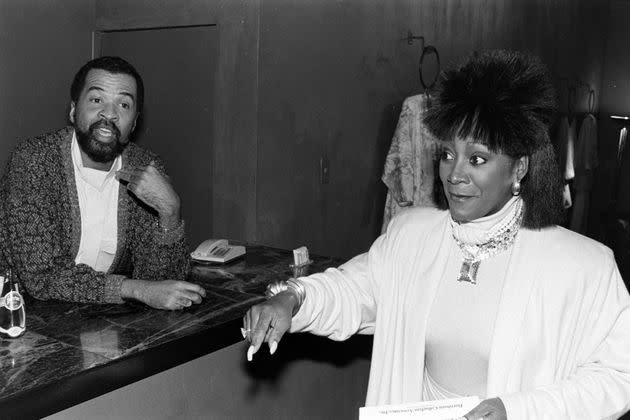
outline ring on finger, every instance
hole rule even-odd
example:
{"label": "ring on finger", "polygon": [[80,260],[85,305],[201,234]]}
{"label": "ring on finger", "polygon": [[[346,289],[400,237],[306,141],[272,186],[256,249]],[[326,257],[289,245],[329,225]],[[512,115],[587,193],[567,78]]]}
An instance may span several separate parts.
{"label": "ring on finger", "polygon": [[243,337],[243,338],[247,338],[247,337],[251,331],[252,330],[248,329],[241,327],[241,333]]}

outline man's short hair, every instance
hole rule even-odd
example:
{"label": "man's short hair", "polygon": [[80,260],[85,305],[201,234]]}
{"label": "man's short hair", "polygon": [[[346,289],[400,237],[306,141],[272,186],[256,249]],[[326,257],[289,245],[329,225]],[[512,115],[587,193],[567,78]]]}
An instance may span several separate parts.
{"label": "man's short hair", "polygon": [[135,79],[137,91],[136,106],[137,113],[141,113],[143,107],[144,95],[144,86],[142,78],[135,68],[128,62],[120,57],[112,56],[103,56],[91,60],[84,64],[75,75],[71,87],[71,101],[77,103],[85,84],[86,77],[89,71],[93,69],[100,69],[115,74],[126,74],[131,76]]}

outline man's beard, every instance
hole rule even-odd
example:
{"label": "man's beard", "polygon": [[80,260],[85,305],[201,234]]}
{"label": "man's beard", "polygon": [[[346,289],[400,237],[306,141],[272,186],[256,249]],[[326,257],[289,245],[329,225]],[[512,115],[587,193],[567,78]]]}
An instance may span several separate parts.
{"label": "man's beard", "polygon": [[[77,126],[75,126],[76,137],[82,151],[91,159],[96,162],[103,163],[111,162],[123,152],[125,145],[120,142],[120,131],[114,123],[106,120],[100,120],[91,124],[87,131],[83,131]],[[106,128],[112,131],[113,140],[107,143],[99,141],[93,133],[100,128]]]}

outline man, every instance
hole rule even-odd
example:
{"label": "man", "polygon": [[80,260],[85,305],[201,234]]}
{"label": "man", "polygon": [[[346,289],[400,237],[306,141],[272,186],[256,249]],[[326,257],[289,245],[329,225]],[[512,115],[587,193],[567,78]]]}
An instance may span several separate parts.
{"label": "man", "polygon": [[69,118],[73,126],[24,141],[15,148],[0,184],[1,221],[4,225],[5,254],[26,290],[35,298],[98,303],[121,303],[126,300],[137,300],[159,309],[181,309],[201,301],[206,292],[200,286],[183,281],[188,271],[189,261],[183,223],[180,217],[180,201],[156,155],[129,141],[143,106],[144,89],[141,77],[129,63],[118,57],[101,57],[88,62],[76,74],[72,84]]}

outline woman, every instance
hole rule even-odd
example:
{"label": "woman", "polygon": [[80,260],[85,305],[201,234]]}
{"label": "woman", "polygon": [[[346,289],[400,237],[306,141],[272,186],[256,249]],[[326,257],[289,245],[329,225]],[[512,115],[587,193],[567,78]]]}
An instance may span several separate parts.
{"label": "woman", "polygon": [[561,183],[548,132],[554,108],[554,93],[545,68],[536,59],[519,53],[495,51],[473,56],[459,68],[443,73],[435,99],[424,121],[441,143],[439,170],[442,209],[414,208],[397,216],[367,252],[334,269],[276,285],[269,300],[250,309],[244,318],[244,329],[251,343],[248,359],[267,341],[273,354],[284,332],[307,331],[341,341],[356,333],[375,334],[366,405],[393,404],[475,395],[486,399],[465,416],[469,419],[593,419],[618,417],[630,408],[630,300],[609,249],[594,241],[555,225],[562,216]]}

